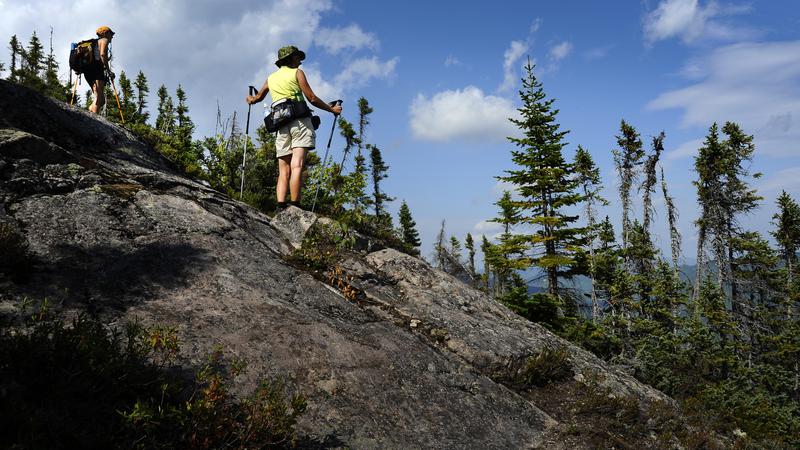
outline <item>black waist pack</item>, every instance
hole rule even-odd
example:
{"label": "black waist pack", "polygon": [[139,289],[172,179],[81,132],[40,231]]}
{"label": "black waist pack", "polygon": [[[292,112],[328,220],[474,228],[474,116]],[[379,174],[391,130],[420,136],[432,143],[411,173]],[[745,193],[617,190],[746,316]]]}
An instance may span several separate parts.
{"label": "black waist pack", "polygon": [[282,127],[286,125],[294,119],[308,117],[313,114],[305,101],[297,101],[287,98],[276,101],[272,104],[270,113],[264,119],[266,130],[271,133],[277,131]]}

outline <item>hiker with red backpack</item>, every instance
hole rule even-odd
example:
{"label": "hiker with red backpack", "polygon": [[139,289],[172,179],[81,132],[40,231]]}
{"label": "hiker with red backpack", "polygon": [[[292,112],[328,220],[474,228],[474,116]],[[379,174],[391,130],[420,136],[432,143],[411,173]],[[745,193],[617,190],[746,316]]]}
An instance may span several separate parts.
{"label": "hiker with red backpack", "polygon": [[276,191],[279,210],[286,207],[287,190],[290,194],[289,205],[299,207],[302,182],[302,173],[305,161],[306,152],[315,148],[316,130],[310,109],[303,98],[316,107],[338,116],[342,110],[340,102],[331,105],[317,97],[309,85],[305,73],[298,67],[305,58],[305,53],[294,46],[286,46],[279,50],[276,65],[280,68],[271,74],[257,93],[246,97],[246,102],[250,105],[262,101],[269,91],[272,98],[271,112],[264,122],[268,131],[277,133],[275,143],[279,169],[279,173]]}

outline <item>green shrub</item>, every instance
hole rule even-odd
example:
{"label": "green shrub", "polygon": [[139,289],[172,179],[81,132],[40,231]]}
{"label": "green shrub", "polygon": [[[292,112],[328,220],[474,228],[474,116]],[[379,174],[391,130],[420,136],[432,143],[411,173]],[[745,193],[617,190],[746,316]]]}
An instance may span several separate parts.
{"label": "green shrub", "polygon": [[347,226],[337,222],[322,223],[318,221],[305,235],[301,247],[295,250],[289,258],[290,262],[321,272],[332,268],[342,251],[352,249],[355,243],[355,239]]}
{"label": "green shrub", "polygon": [[108,329],[98,320],[81,315],[68,324],[39,313],[27,328],[19,329],[4,328],[0,333],[0,448],[40,448],[57,449],[90,448],[206,449],[217,448],[290,448],[296,440],[295,423],[306,407],[305,398],[299,394],[287,399],[281,383],[265,382],[251,395],[239,400],[229,394],[229,384],[241,368],[240,362],[227,367],[221,353],[216,352],[194,379],[187,379],[174,363],[178,355],[179,345],[176,329],[166,327],[145,327],[130,323],[123,332]]}
{"label": "green shrub", "polygon": [[517,376],[517,383],[524,386],[536,386],[540,387],[552,383],[562,381],[569,378],[573,373],[569,359],[570,353],[566,347],[559,347],[553,349],[547,348],[535,355],[528,358],[524,366]]}

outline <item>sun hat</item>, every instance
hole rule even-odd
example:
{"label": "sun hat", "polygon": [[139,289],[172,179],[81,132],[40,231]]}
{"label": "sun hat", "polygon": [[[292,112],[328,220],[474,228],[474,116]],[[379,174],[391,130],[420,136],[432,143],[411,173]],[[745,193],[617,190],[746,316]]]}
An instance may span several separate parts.
{"label": "sun hat", "polygon": [[275,63],[276,65],[280,67],[282,62],[294,54],[299,53],[301,61],[305,59],[305,53],[292,45],[288,45],[290,46],[285,46],[281,48],[278,52],[278,58]]}
{"label": "sun hat", "polygon": [[112,35],[116,34],[107,26],[99,26],[101,27],[97,28],[96,33],[98,36],[102,36],[104,34],[109,33]]}

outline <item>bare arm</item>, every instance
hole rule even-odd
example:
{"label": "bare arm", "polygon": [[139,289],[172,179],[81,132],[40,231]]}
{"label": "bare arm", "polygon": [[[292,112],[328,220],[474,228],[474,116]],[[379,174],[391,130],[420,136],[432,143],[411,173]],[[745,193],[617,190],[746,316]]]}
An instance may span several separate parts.
{"label": "bare arm", "polygon": [[101,60],[104,70],[110,71],[109,61],[108,54],[108,39],[98,39],[98,48]]}
{"label": "bare arm", "polygon": [[264,99],[266,95],[269,91],[268,82],[267,78],[261,88],[255,96],[248,95],[246,98],[246,102],[249,104],[252,104],[260,102]]}
{"label": "bare arm", "polygon": [[331,107],[331,106],[316,96],[311,88],[303,71],[298,69],[296,73],[297,80],[304,95],[311,104],[319,108],[337,115],[341,113],[342,107],[339,105]]}

